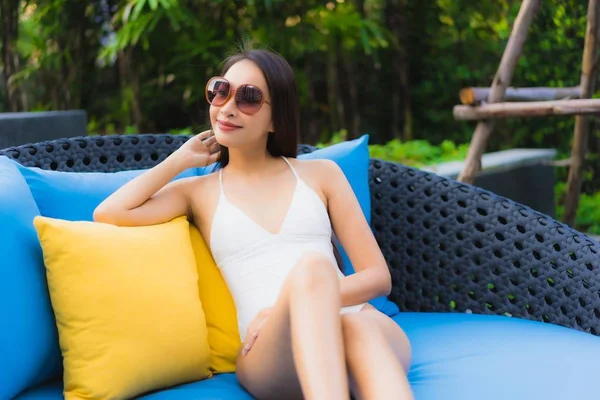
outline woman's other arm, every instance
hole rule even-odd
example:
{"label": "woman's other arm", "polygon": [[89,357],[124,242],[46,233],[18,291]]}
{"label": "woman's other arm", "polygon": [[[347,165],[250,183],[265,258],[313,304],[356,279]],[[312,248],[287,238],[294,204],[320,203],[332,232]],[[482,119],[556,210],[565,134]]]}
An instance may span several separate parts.
{"label": "woman's other arm", "polygon": [[358,304],[380,296],[387,296],[392,290],[391,276],[385,259],[379,247],[354,193],[342,170],[335,162],[328,160],[322,160],[321,175],[323,191],[327,197],[328,210],[334,231],[345,250],[356,272],[355,274],[342,278],[341,283],[342,306]]}

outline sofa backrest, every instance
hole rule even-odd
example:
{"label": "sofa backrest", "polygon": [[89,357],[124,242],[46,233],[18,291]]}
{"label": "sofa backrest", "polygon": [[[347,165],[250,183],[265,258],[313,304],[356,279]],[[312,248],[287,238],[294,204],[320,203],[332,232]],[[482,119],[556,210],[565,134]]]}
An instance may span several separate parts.
{"label": "sofa backrest", "polygon": [[[530,208],[476,187],[430,173],[398,164],[371,158],[369,169],[369,183],[371,199],[371,227],[392,272],[393,288],[389,298],[406,311],[451,312],[469,312],[483,314],[499,314],[555,323],[600,335],[600,244],[583,234]],[[142,135],[70,138],[0,150],[0,154],[15,159],[23,165],[55,170],[85,172],[113,172],[122,170],[146,168],[156,165],[187,140],[189,135]],[[300,145],[299,154],[312,151],[315,147]]]}

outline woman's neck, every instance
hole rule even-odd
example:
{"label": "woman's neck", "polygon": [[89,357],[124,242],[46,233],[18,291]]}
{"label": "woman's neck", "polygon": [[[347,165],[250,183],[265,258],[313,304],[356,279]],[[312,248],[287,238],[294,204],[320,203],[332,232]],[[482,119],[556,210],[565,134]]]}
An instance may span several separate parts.
{"label": "woman's neck", "polygon": [[229,149],[229,161],[227,167],[231,173],[238,175],[249,177],[256,176],[260,177],[264,175],[264,172],[273,166],[275,159],[268,151],[265,147],[261,146],[253,149]]}

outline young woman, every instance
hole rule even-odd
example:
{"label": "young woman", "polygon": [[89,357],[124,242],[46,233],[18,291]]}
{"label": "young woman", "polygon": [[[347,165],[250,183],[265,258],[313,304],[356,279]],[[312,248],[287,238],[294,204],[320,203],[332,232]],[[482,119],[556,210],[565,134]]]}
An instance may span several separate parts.
{"label": "young woman", "polygon": [[[127,226],[158,224],[184,214],[196,225],[207,242],[235,301],[242,342],[237,359],[237,376],[241,385],[258,399],[348,399],[350,389],[356,397],[368,399],[410,399],[412,395],[407,376],[411,359],[411,349],[406,335],[394,321],[367,303],[370,299],[390,293],[391,277],[385,261],[349,183],[336,163],[326,160],[296,160],[299,114],[297,89],[292,69],[280,55],[264,50],[246,50],[227,59],[220,77],[211,78],[206,87],[212,129],[190,139],[161,163],[123,186],[99,205],[94,214],[95,221]],[[346,278],[338,266],[332,240],[334,230],[357,272]],[[208,165],[217,162],[220,167],[216,173],[171,182],[176,175],[188,168]]]}

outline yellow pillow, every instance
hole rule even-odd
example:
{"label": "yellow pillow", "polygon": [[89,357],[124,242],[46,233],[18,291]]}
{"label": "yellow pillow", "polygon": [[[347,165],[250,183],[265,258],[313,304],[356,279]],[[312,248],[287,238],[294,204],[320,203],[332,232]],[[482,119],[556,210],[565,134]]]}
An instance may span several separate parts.
{"label": "yellow pillow", "polygon": [[210,364],[212,373],[220,373],[233,372],[237,369],[235,362],[241,343],[237,321],[237,313],[233,299],[225,282],[203,238],[198,230],[194,225],[190,223],[190,235],[197,263],[198,273],[198,284],[201,302],[205,313],[208,332],[208,338],[211,351]]}
{"label": "yellow pillow", "polygon": [[64,368],[64,399],[126,399],[150,391],[210,377],[210,352],[205,318],[198,293],[196,264],[189,234],[189,223],[182,217],[163,224],[141,227],[119,227],[107,224],[88,222],[75,222],[36,216],[34,221],[43,251],[50,296],[56,319]]}

